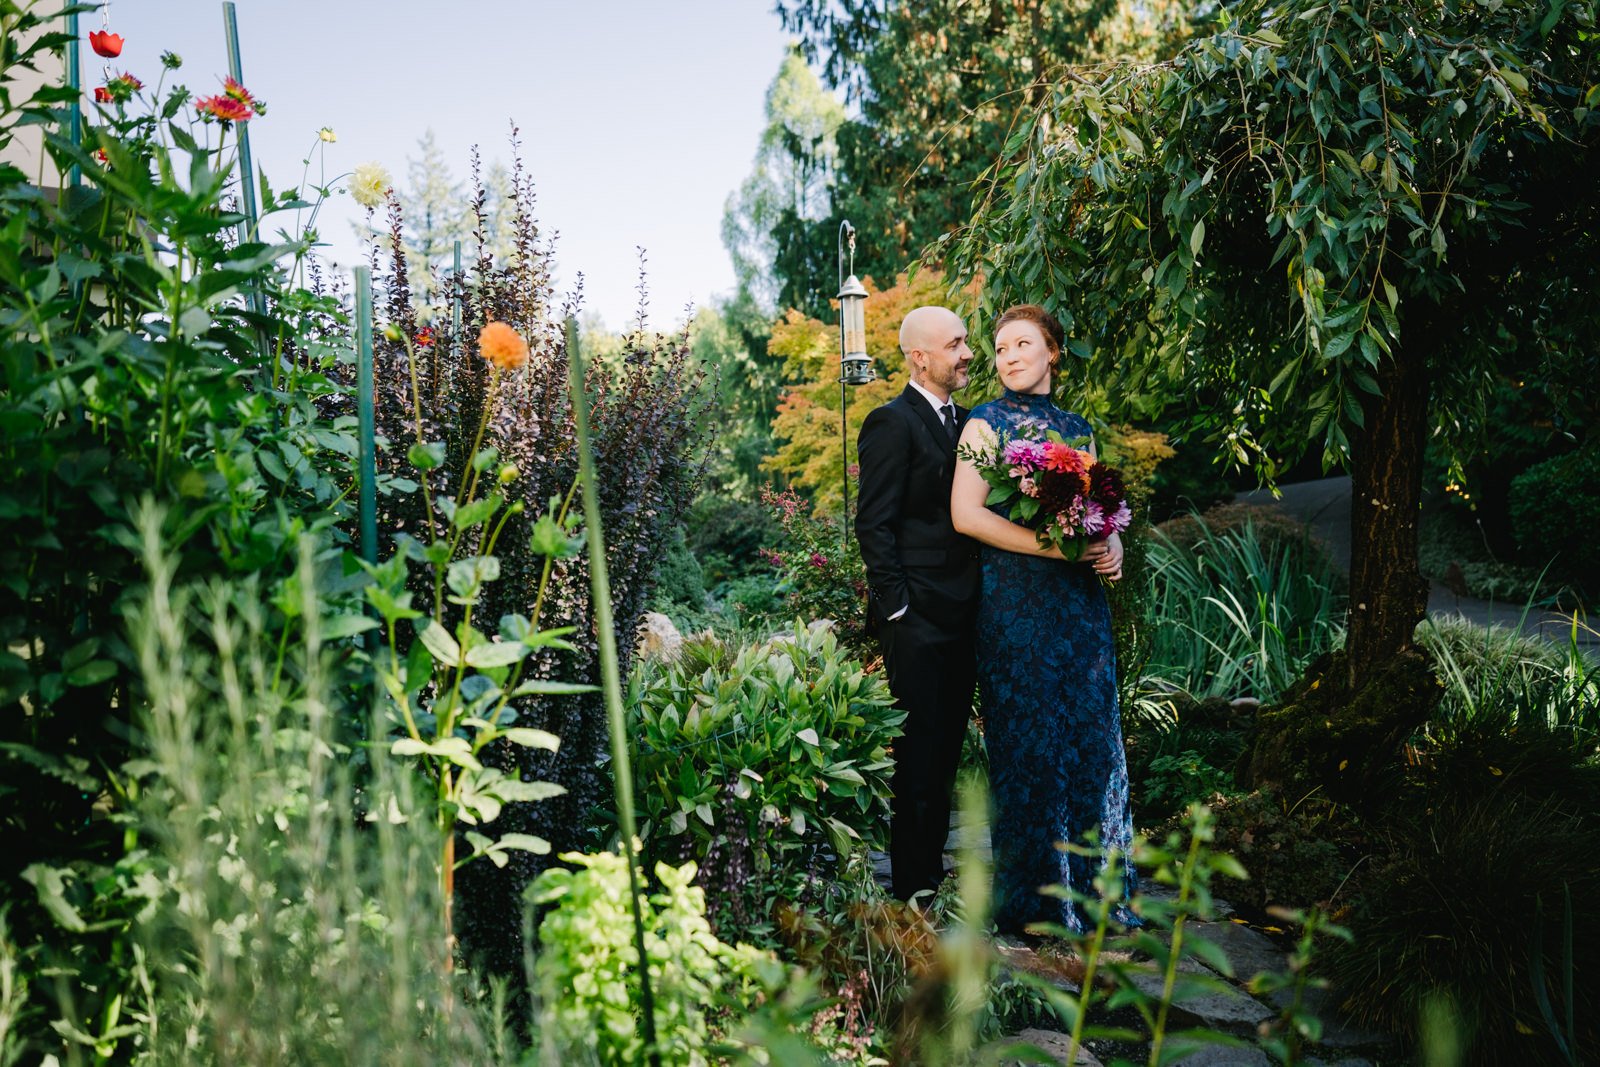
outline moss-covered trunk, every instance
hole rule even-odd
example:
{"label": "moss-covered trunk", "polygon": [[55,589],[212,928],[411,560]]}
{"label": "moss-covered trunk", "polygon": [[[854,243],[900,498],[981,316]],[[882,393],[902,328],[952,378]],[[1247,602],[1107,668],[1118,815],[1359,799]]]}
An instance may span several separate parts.
{"label": "moss-covered trunk", "polygon": [[[1382,394],[1370,397],[1364,409],[1365,430],[1352,447],[1352,547],[1347,647],[1351,691],[1359,691],[1377,670],[1411,645],[1414,630],[1426,612],[1428,588],[1418,565],[1418,516],[1422,490],[1423,456],[1429,422],[1426,352],[1413,350],[1383,361],[1375,373]],[[1412,345],[1427,345],[1425,337]]]}

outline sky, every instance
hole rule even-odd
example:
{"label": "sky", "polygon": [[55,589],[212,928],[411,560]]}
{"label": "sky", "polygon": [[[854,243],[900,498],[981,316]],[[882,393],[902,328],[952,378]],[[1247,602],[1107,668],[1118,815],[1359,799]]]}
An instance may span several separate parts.
{"label": "sky", "polygon": [[[541,227],[557,231],[557,284],[565,291],[583,272],[586,305],[615,330],[633,323],[637,306],[638,247],[647,250],[651,325],[664,329],[682,321],[687,303],[699,307],[734,288],[732,268],[719,238],[724,202],[750,172],[762,128],[765,92],[785,54],[788,38],[766,0],[458,0],[431,4],[411,0],[237,0],[243,82],[268,104],[268,113],[250,124],[252,152],[275,188],[297,182],[320,127],[331,127],[339,139],[326,147],[328,179],[370,160],[384,164],[401,185],[420,136],[431,128],[455,176],[466,183],[470,147],[478,144],[485,160],[510,160],[510,121],[520,125],[523,160],[535,180]],[[177,52],[185,62],[175,78],[198,94],[217,92],[228,67],[221,0],[110,0],[110,27],[127,41],[112,69],[129,71],[154,85],[162,50]],[[319,228],[343,267],[355,262],[359,247],[348,222],[363,214],[344,194],[327,204]],[[84,82],[98,82],[103,61],[84,48]],[[85,15],[83,31],[98,28],[99,16]]]}

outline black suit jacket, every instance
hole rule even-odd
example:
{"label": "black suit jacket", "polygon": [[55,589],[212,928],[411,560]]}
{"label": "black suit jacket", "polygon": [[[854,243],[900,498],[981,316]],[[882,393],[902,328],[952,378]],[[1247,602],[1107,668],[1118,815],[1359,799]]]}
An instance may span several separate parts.
{"label": "black suit jacket", "polygon": [[[971,623],[980,587],[977,543],[954,530],[950,517],[950,498],[955,465],[955,449],[942,422],[926,399],[908,385],[902,395],[868,414],[858,440],[860,472],[856,532],[869,583],[869,611],[880,624],[905,606],[939,626],[956,627]],[[956,407],[958,433],[968,414],[967,409]]]}

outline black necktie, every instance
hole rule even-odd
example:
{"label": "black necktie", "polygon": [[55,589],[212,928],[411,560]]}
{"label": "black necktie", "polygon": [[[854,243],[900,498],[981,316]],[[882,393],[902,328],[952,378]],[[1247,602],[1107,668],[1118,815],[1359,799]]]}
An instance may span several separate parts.
{"label": "black necktie", "polygon": [[952,443],[956,442],[958,438],[955,415],[953,405],[947,402],[940,409],[946,431]]}

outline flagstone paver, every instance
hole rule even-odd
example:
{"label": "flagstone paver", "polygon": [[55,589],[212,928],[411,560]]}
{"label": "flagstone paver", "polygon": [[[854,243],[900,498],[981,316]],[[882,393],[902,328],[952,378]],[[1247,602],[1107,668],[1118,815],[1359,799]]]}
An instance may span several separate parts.
{"label": "flagstone paver", "polygon": [[[1180,1022],[1230,1032],[1252,1031],[1262,1022],[1275,1016],[1276,1012],[1237,987],[1230,984],[1213,992],[1185,997],[1172,1003],[1171,1012]],[[1164,975],[1152,968],[1149,972],[1132,974],[1131,980],[1136,987],[1150,996],[1159,997],[1164,986]],[[1178,972],[1199,975],[1213,975],[1211,971],[1192,960],[1184,959],[1178,962]]]}
{"label": "flagstone paver", "polygon": [[1267,936],[1239,922],[1190,922],[1185,927],[1186,935],[1204,939],[1220,948],[1230,964],[1233,978],[1244,983],[1260,972],[1284,973],[1287,969],[1287,953]]}
{"label": "flagstone paver", "polygon": [[[1013,1036],[1017,1039],[1033,1044],[1055,1057],[1058,1063],[1064,1064],[1070,1048],[1070,1040],[1067,1034],[1041,1029],[1026,1029]],[[1101,1061],[1085,1049],[1080,1048],[1073,1063],[1077,1067],[1102,1067]]]}
{"label": "flagstone paver", "polygon": [[1263,1052],[1256,1048],[1233,1048],[1218,1046],[1210,1046],[1171,1062],[1170,1067],[1271,1067],[1273,1061]]}

